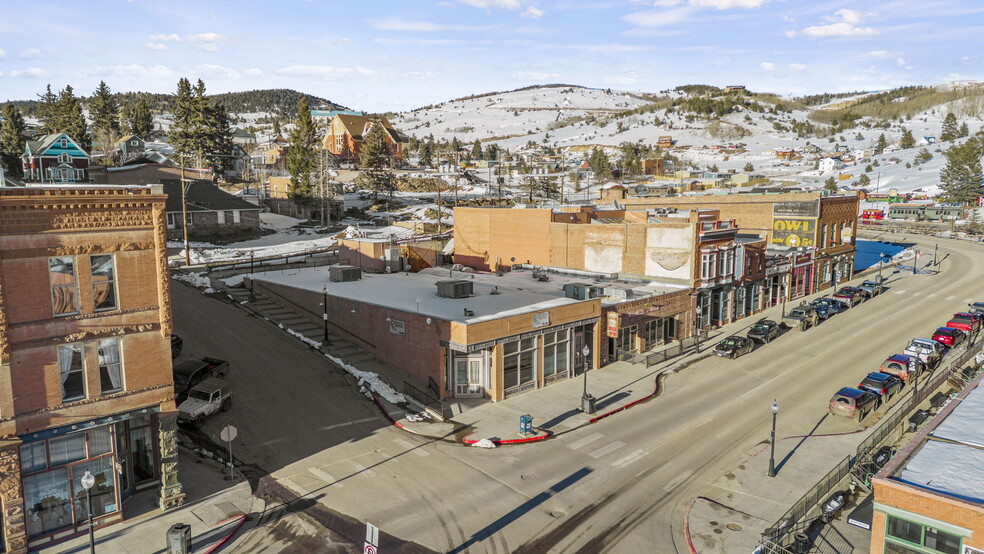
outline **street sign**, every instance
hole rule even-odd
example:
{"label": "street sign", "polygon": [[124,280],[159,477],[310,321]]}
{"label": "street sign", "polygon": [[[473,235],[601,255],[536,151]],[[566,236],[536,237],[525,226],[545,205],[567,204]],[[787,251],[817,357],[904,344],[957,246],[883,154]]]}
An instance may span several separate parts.
{"label": "street sign", "polygon": [[378,554],[378,549],[379,533],[378,528],[367,521],[366,526],[366,537],[364,547],[364,554]]}
{"label": "street sign", "polygon": [[236,427],[229,425],[220,430],[220,438],[222,441],[229,442],[235,439],[238,433],[238,431]]}

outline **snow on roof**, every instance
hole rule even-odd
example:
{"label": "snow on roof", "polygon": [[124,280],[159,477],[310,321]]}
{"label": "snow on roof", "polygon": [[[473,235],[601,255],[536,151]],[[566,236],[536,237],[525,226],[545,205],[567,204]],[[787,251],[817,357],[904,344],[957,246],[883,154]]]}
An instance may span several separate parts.
{"label": "snow on roof", "polygon": [[984,464],[984,392],[978,387],[971,391],[929,436],[924,445],[909,459],[900,475],[901,481],[977,502],[984,502],[984,472],[980,471]]}

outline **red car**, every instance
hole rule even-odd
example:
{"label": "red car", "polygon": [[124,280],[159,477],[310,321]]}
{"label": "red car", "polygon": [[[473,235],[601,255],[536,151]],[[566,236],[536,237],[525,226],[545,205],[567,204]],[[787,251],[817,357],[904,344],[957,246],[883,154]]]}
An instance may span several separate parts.
{"label": "red car", "polygon": [[960,344],[964,338],[964,332],[958,329],[947,327],[941,327],[936,330],[932,337],[932,339],[945,345],[952,348]]}
{"label": "red car", "polygon": [[981,323],[980,315],[968,313],[957,313],[946,323],[946,327],[951,328],[958,329],[968,334],[975,333],[979,330]]}

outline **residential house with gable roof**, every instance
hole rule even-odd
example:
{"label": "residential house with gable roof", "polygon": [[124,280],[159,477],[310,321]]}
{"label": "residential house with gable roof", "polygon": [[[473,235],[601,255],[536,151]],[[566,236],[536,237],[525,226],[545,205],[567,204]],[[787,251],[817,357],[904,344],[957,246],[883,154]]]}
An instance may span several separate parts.
{"label": "residential house with gable roof", "polygon": [[373,124],[382,124],[386,131],[386,141],[389,146],[394,167],[402,164],[402,145],[406,140],[389,122],[386,118],[381,117],[375,118],[363,115],[354,115],[342,113],[338,113],[332,119],[322,143],[322,148],[339,157],[342,161],[358,163],[363,142]]}
{"label": "residential house with gable roof", "polygon": [[[257,231],[260,227],[260,207],[224,191],[208,180],[187,180],[187,188],[183,196],[179,179],[160,179],[168,198],[164,207],[168,237],[178,237],[182,235],[182,220],[186,221],[190,236],[198,238],[216,238]],[[182,210],[182,198],[187,206]]]}
{"label": "residential house with gable roof", "polygon": [[65,183],[88,182],[87,172],[91,159],[87,152],[65,133],[56,133],[43,136],[38,140],[30,140],[26,142],[22,160],[25,182],[54,183]]}

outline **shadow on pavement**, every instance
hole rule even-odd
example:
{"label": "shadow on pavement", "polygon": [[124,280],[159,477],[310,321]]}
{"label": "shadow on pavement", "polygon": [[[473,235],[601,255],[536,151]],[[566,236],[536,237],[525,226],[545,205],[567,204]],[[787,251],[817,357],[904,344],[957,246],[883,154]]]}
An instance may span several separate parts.
{"label": "shadow on pavement", "polygon": [[801,445],[816,432],[821,425],[830,414],[826,412],[818,421],[814,427],[809,433],[801,437],[799,442],[786,455],[777,465],[775,469],[777,475],[783,467]]}

